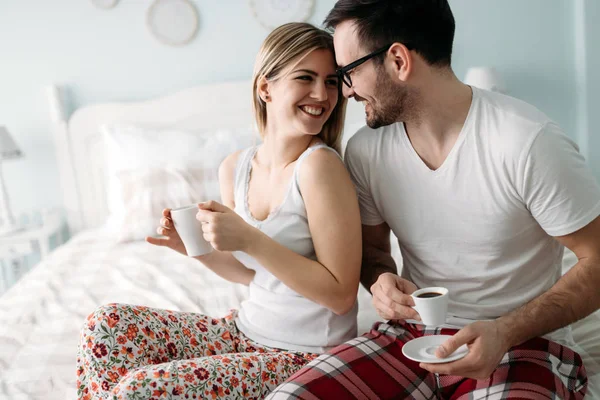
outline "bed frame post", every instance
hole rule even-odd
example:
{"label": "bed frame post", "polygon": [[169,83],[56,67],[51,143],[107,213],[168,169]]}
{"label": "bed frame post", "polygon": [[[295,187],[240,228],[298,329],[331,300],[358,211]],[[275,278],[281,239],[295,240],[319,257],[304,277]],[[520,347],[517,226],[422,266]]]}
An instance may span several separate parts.
{"label": "bed frame post", "polygon": [[65,94],[64,89],[54,85],[47,86],[47,95],[50,108],[51,119],[53,123],[53,135],[60,180],[61,191],[65,213],[70,233],[72,234],[81,230],[84,226],[80,199],[75,170],[67,119],[67,114],[65,104]]}

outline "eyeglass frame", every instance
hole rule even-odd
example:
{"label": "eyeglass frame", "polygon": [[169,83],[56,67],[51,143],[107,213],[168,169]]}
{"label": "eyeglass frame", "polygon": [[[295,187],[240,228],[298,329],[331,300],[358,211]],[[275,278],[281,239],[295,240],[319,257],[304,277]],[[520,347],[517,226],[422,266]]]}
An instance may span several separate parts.
{"label": "eyeglass frame", "polygon": [[[348,72],[353,69],[361,65],[372,58],[382,53],[387,52],[394,43],[392,43],[384,47],[378,49],[372,52],[343,67],[336,69],[336,74],[338,77],[347,87],[352,88],[352,80]],[[405,45],[409,50],[413,49],[410,46],[405,44]]]}

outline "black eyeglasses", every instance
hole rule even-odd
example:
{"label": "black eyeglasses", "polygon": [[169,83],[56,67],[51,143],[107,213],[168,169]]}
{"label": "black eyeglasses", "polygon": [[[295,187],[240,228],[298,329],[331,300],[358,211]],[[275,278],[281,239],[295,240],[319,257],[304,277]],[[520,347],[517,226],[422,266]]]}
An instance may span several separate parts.
{"label": "black eyeglasses", "polygon": [[[353,86],[349,71],[355,68],[376,56],[387,51],[391,47],[393,43],[392,43],[373,52],[345,66],[337,69],[336,73],[346,86],[350,88]],[[412,48],[407,45],[404,45],[410,50]]]}

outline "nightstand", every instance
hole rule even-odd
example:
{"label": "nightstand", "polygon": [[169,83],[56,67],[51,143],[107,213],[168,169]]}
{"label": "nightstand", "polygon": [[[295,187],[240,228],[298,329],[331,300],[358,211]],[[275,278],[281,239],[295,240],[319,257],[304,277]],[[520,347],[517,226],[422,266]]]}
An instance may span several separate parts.
{"label": "nightstand", "polygon": [[19,278],[50,253],[52,249],[64,243],[68,237],[68,231],[63,213],[59,210],[51,210],[36,214],[40,221],[23,225],[19,230],[0,236],[0,295],[16,282]]}

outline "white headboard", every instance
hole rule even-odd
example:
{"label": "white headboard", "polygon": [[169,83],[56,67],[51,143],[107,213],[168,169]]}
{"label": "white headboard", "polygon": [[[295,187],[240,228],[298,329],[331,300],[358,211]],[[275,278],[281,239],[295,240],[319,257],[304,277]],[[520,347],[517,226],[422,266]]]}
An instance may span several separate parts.
{"label": "white headboard", "polygon": [[[171,127],[181,129],[245,128],[254,126],[251,85],[249,81],[203,85],[183,90],[171,95],[139,102],[97,104],[84,107],[75,111],[68,123],[58,121],[55,136],[64,205],[71,233],[100,226],[107,218],[107,209],[104,167],[104,146],[98,129],[102,124],[120,122],[134,123],[154,127]],[[344,143],[364,122],[364,110],[361,104],[352,100],[348,102]]]}

